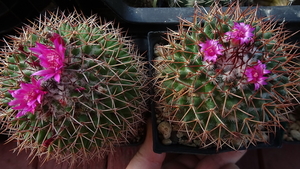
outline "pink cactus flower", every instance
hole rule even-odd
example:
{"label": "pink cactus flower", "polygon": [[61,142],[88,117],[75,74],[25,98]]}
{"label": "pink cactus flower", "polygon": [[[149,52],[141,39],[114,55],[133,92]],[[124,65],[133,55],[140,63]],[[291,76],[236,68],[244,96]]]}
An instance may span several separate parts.
{"label": "pink cactus flower", "polygon": [[245,72],[246,78],[247,76],[247,81],[254,84],[255,86],[255,90],[258,90],[261,85],[265,85],[268,83],[264,81],[269,77],[264,77],[265,74],[271,73],[272,72],[266,69],[266,65],[261,63],[261,61],[258,61],[256,66],[246,68]]}
{"label": "pink cactus flower", "polygon": [[203,55],[203,60],[208,62],[212,62],[215,63],[217,59],[218,55],[222,55],[224,50],[223,46],[220,44],[219,44],[217,40],[207,40],[207,41],[203,43],[202,42],[198,45],[201,47],[200,51]]}
{"label": "pink cactus flower", "polygon": [[227,40],[231,40],[231,42],[235,45],[247,44],[248,43],[253,41],[253,35],[254,37],[253,30],[254,32],[255,28],[251,27],[252,26],[244,23],[234,23],[233,30],[225,33]]}
{"label": "pink cactus flower", "polygon": [[36,47],[32,48],[30,48],[31,51],[35,53],[40,60],[40,65],[46,69],[42,70],[41,70],[33,74],[34,75],[44,76],[44,80],[45,80],[52,78],[53,76],[55,81],[60,82],[60,76],[62,72],[62,70],[64,66],[65,53],[66,47],[65,49],[64,44],[62,38],[60,36],[53,39],[54,45],[54,49],[51,47],[38,43],[36,43]]}
{"label": "pink cactus flower", "polygon": [[41,86],[41,84],[42,80],[38,80],[38,81],[33,78],[31,79],[32,83],[23,83],[23,81],[20,85],[21,88],[13,91],[9,91],[10,93],[15,99],[9,102],[9,106],[15,106],[11,109],[19,110],[18,114],[16,116],[17,118],[22,116],[29,112],[33,114],[35,111],[36,106],[41,103],[43,96],[48,92],[43,91],[43,89]]}

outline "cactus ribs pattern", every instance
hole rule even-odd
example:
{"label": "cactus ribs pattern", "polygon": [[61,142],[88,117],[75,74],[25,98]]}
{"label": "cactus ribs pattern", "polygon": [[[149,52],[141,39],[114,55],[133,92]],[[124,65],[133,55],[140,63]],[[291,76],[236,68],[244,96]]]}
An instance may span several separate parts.
{"label": "cactus ribs pattern", "polygon": [[43,157],[45,161],[54,158],[57,162],[68,161],[72,166],[81,163],[86,163],[95,158],[100,158],[113,151],[114,147],[121,144],[134,143],[139,142],[143,134],[144,114],[147,110],[147,101],[149,97],[147,93],[147,71],[143,59],[137,52],[130,39],[124,35],[120,28],[115,28],[113,22],[102,22],[96,15],[88,18],[77,12],[66,15],[65,13],[57,11],[39,19],[35,22],[22,28],[18,36],[14,36],[1,51],[0,97],[1,109],[0,119],[4,126],[5,132],[10,135],[10,141],[17,140],[17,146],[16,151],[30,150],[33,157]]}
{"label": "cactus ribs pattern", "polygon": [[281,122],[287,120],[288,113],[293,111],[294,103],[298,103],[296,97],[299,93],[299,80],[295,80],[295,73],[300,67],[294,62],[298,56],[295,51],[299,48],[295,45],[284,42],[291,36],[283,29],[283,25],[279,25],[270,18],[256,18],[257,9],[249,8],[242,11],[238,4],[232,4],[226,11],[216,5],[208,12],[197,8],[192,21],[181,19],[178,31],[170,30],[166,36],[167,45],[156,45],[155,49],[157,57],[153,60],[155,100],[158,122],[168,122],[173,128],[181,143],[202,148],[214,147],[218,150],[225,146],[234,149],[255,145],[259,142],[268,143],[270,135],[276,133],[276,127],[282,127]]}

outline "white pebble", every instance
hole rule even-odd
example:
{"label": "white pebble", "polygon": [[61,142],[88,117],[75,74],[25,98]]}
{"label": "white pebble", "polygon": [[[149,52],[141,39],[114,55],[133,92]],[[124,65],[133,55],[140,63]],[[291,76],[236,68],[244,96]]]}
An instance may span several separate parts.
{"label": "white pebble", "polygon": [[300,127],[297,123],[293,123],[290,125],[290,129],[295,130],[299,130],[300,128]]}
{"label": "white pebble", "polygon": [[172,143],[173,142],[169,139],[163,139],[162,142],[164,145],[171,145]]}
{"label": "white pebble", "polygon": [[300,141],[300,132],[296,130],[291,130],[290,132],[293,138],[294,138]]}
{"label": "white pebble", "polygon": [[171,137],[171,133],[172,129],[170,124],[168,122],[164,121],[162,122],[158,125],[158,131],[163,135],[164,139],[169,139]]}

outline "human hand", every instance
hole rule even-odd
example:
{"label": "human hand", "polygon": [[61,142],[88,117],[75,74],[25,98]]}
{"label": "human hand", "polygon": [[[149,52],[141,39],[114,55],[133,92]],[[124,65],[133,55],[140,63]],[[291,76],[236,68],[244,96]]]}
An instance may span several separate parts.
{"label": "human hand", "polygon": [[[235,163],[247,152],[245,151],[230,151],[232,152],[227,152],[210,155],[202,155],[180,154],[168,154],[162,165],[161,169],[239,169],[239,168]],[[161,168],[156,168],[159,169]]]}
{"label": "human hand", "polygon": [[168,154],[166,159],[166,153],[158,154],[153,152],[152,133],[151,128],[151,122],[148,121],[147,130],[147,135],[145,141],[139,150],[133,158],[128,165],[126,169],[239,169],[235,164],[247,151],[234,151],[221,153],[210,155],[202,156],[204,155],[196,155],[182,154],[184,155],[176,154]]}

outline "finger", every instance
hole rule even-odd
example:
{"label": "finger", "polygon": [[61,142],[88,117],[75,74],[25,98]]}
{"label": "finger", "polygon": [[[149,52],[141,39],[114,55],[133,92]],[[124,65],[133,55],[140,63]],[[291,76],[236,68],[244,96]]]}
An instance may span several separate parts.
{"label": "finger", "polygon": [[230,163],[228,164],[227,164],[224,166],[219,169],[239,169],[239,168],[236,164]]}
{"label": "finger", "polygon": [[208,169],[206,168],[213,169],[218,169],[222,167],[227,164],[232,163],[234,164],[235,163],[246,153],[246,150],[242,150],[244,151],[234,151],[221,153],[207,156],[204,158],[202,160],[197,166],[196,169]]}
{"label": "finger", "polygon": [[163,161],[164,161],[166,153],[161,154],[157,154],[153,152],[152,133],[152,127],[151,122],[152,121],[148,120],[147,125],[147,135],[145,141],[139,150],[133,158],[128,165],[126,169],[160,169]]}
{"label": "finger", "polygon": [[179,162],[175,161],[174,161],[170,163],[168,163],[163,165],[161,169],[192,169],[183,164]]}
{"label": "finger", "polygon": [[162,169],[194,169],[197,164],[198,164],[199,160],[195,155],[192,155],[187,154],[183,155],[180,155],[173,159],[163,164],[163,165]]}

